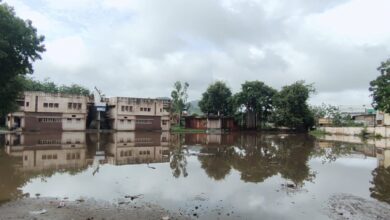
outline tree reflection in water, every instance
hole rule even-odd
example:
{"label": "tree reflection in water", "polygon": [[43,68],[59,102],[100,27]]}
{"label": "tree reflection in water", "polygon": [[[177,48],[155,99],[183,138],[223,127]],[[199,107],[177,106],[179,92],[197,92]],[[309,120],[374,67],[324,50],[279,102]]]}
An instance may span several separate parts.
{"label": "tree reflection in water", "polygon": [[187,159],[185,153],[186,149],[183,148],[184,140],[185,140],[183,135],[179,134],[171,136],[172,140],[171,142],[173,145],[171,150],[170,167],[172,169],[172,173],[175,178],[179,178],[182,174],[183,178],[188,176],[187,167]]}
{"label": "tree reflection in water", "polygon": [[266,179],[275,175],[280,174],[283,178],[291,180],[295,185],[302,185],[305,180],[312,180],[315,175],[311,172],[307,164],[311,151],[314,146],[314,138],[304,135],[275,135],[253,134],[243,134],[237,136],[232,143],[224,143],[223,136],[220,144],[207,144],[201,149],[201,153],[211,154],[211,156],[198,156],[201,166],[209,177],[215,180],[223,180],[230,172],[232,168],[240,172],[241,178],[244,182],[252,182],[256,183],[265,181]]}
{"label": "tree reflection in water", "polygon": [[373,179],[370,183],[374,185],[368,190],[370,190],[371,196],[372,197],[380,201],[382,201],[390,204],[390,167],[385,168],[381,166],[372,171]]}

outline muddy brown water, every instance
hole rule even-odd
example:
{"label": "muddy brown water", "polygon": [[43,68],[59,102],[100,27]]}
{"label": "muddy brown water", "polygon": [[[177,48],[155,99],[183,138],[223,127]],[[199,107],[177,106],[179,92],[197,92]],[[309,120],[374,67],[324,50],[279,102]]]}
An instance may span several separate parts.
{"label": "muddy brown water", "polygon": [[93,199],[119,204],[140,205],[144,203],[151,203],[196,219],[330,219],[325,211],[330,197],[342,193],[390,204],[390,148],[384,148],[362,142],[343,142],[333,137],[316,138],[310,135],[294,134],[239,133],[219,134],[177,134],[153,132],[121,132],[106,134],[75,132],[61,133],[31,133],[9,134],[0,136],[0,204],[23,197],[51,197],[66,198],[70,200]]}

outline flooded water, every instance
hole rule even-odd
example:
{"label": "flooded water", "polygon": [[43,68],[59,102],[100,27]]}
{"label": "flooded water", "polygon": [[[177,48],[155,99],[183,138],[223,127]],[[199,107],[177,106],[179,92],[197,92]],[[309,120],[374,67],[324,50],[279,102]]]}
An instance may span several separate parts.
{"label": "flooded water", "polygon": [[71,200],[82,198],[90,198],[118,203],[128,200],[132,206],[146,202],[157,204],[165,208],[194,218],[209,219],[330,219],[325,210],[331,196],[344,193],[367,199],[390,203],[390,148],[369,143],[330,136],[318,139],[308,135],[298,134],[267,134],[253,133],[209,134],[186,134],[123,132],[102,134],[74,132],[62,133],[33,133],[11,134],[0,136],[2,144],[0,151],[0,199],[2,203],[24,196],[28,193],[32,197],[38,194],[42,197],[67,197]]}

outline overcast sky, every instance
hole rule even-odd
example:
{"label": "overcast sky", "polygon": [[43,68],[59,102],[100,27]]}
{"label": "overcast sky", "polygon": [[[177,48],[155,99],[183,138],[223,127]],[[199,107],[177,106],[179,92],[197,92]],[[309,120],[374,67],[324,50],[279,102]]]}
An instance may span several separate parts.
{"label": "overcast sky", "polygon": [[163,0],[23,0],[4,0],[14,8],[18,16],[32,20],[39,33],[46,36],[46,50],[41,61],[36,62],[34,77],[38,79],[49,78],[59,84],[79,83],[91,89],[96,86],[109,96],[129,96],[152,97],[170,96],[172,85],[176,80],[188,81],[190,100],[198,99],[209,84],[217,80],[223,80],[237,93],[242,83],[247,80],[259,80],[278,89],[299,80],[304,80],[308,83],[314,83],[318,93],[310,100],[314,104],[326,103],[363,105],[371,102],[368,90],[369,82],[379,74],[376,69],[380,62],[390,57],[390,30],[387,25],[390,20],[390,0],[384,0]]}

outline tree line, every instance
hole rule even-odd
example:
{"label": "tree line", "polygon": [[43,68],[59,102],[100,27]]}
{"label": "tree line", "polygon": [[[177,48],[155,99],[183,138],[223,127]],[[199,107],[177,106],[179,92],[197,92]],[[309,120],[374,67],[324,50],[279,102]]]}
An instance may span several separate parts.
{"label": "tree line", "polygon": [[[207,90],[202,94],[202,98],[199,102],[199,106],[202,112],[208,116],[224,116],[235,117],[242,127],[250,129],[264,128],[270,125],[271,123],[278,127],[286,127],[299,130],[306,130],[314,125],[314,118],[307,102],[311,94],[315,91],[313,86],[302,81],[298,81],[290,85],[285,86],[279,91],[271,87],[260,81],[247,81],[241,85],[241,91],[235,94],[233,94],[230,88],[222,81],[217,81],[208,86]],[[181,104],[183,100],[176,96],[172,95],[174,111],[179,113],[189,107]],[[177,94],[176,85],[172,94]],[[184,83],[186,90],[188,87],[188,83]],[[176,82],[175,85],[181,84],[180,82]]]}

